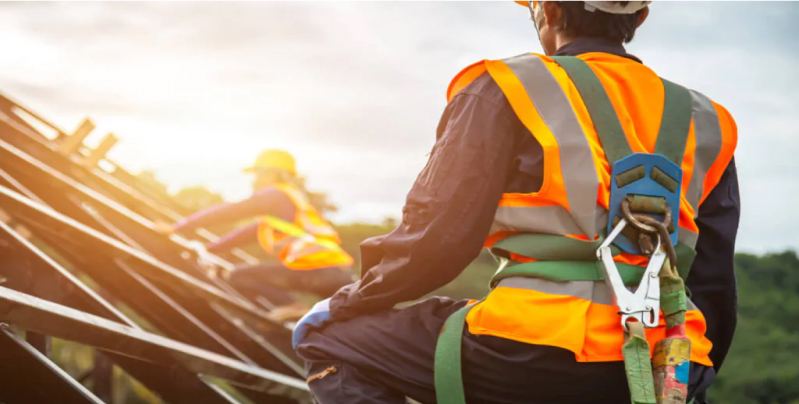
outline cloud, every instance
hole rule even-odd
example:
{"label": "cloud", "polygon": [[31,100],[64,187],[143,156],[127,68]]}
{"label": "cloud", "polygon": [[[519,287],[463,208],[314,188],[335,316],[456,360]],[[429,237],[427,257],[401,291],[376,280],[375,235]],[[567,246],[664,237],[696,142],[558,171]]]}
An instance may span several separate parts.
{"label": "cloud", "polygon": [[[1,3],[0,35],[7,57],[0,61],[1,90],[70,130],[88,113],[98,123],[97,136],[113,130],[122,140],[111,156],[132,169],[151,168],[175,188],[200,182],[234,199],[249,192],[249,180],[238,172],[264,147],[281,147],[293,150],[312,187],[329,192],[341,209],[337,220],[380,220],[384,215],[399,216],[405,196],[432,147],[449,80],[464,67],[481,59],[501,58],[541,49],[526,11],[510,1],[500,2],[349,2]],[[793,76],[799,65],[793,22],[799,19],[799,4],[791,2],[657,2],[630,49],[663,76],[699,90],[726,106],[735,115],[740,131],[738,162],[744,208],[739,247],[754,251],[799,244],[782,223],[799,221],[799,214],[772,193],[798,196],[799,140],[795,139],[799,85]]]}

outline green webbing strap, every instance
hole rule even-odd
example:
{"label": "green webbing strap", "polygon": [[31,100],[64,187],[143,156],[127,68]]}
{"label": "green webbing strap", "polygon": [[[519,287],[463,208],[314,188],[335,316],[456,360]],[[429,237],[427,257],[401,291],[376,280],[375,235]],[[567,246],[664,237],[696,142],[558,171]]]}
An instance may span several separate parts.
{"label": "green webbing strap", "polygon": [[[533,262],[516,264],[509,262],[501,267],[491,279],[491,287],[495,286],[500,280],[511,277],[534,277],[558,282],[573,281],[601,281],[605,279],[604,272],[599,261],[590,262],[586,261],[554,262],[546,261],[537,261]],[[625,286],[638,286],[646,268],[620,263],[616,264]]]}
{"label": "green webbing strap", "polygon": [[678,243],[675,247],[675,251],[677,259],[677,269],[680,279],[687,280],[692,264],[696,256],[695,250],[682,242],[678,242]]}
{"label": "green webbing strap", "polygon": [[466,306],[449,316],[442,329],[437,341],[434,363],[434,376],[437,404],[465,404],[464,386],[462,376],[461,357],[462,337],[468,312],[474,304]]}
{"label": "green webbing strap", "polygon": [[656,404],[655,389],[650,356],[650,348],[645,335],[644,326],[639,322],[635,321],[631,321],[627,323],[629,329],[628,338],[624,344],[622,350],[629,388],[631,395],[631,402],[634,404]]}
{"label": "green webbing strap", "polygon": [[[521,233],[500,240],[492,246],[492,250],[501,250],[542,261],[597,261],[596,251],[605,239],[601,234],[597,240],[588,241],[557,235]],[[612,245],[611,248],[614,255],[620,254],[621,250]]]}
{"label": "green webbing strap", "polygon": [[[685,312],[687,309],[687,299],[685,295],[684,290],[677,292],[672,292],[661,296],[661,309],[663,312],[664,316],[669,316],[681,312]],[[665,279],[661,278],[661,282],[665,281]]]}
{"label": "green webbing strap", "polygon": [[681,167],[693,112],[691,95],[689,91],[683,87],[662,78],[665,94],[664,109],[655,149],[655,154],[659,154],[664,156]]}
{"label": "green webbing strap", "polygon": [[582,60],[575,57],[557,56],[551,58],[565,70],[577,89],[590,115],[608,161],[611,167],[618,160],[633,154],[613,106],[600,81],[588,65]]}
{"label": "green webbing strap", "polygon": [[[519,255],[542,261],[588,261],[597,262],[596,252],[600,244],[604,241],[604,237],[600,236],[597,240],[591,241],[578,240],[573,238],[555,235],[521,233],[506,238],[492,245],[492,252],[501,256],[502,251]],[[687,279],[693,261],[696,255],[695,250],[680,241],[675,248],[678,273],[682,279]],[[620,251],[617,247],[610,245],[614,256],[618,255]]]}
{"label": "green webbing strap", "polygon": [[[434,365],[434,377],[437,400],[438,404],[466,404],[462,374],[461,348],[467,313],[475,304],[468,305],[448,317],[437,340]],[[492,289],[500,280],[510,277],[536,277],[556,281],[588,280],[599,281],[604,280],[604,274],[597,261],[582,261],[560,262],[537,261],[528,263],[514,263],[506,260],[491,280]],[[655,404],[654,388],[649,346],[642,327],[640,332],[635,331],[636,323],[629,323],[632,332],[622,349],[629,387],[633,404]],[[678,293],[683,280],[676,277],[662,277],[660,282],[666,282],[666,287],[661,286],[661,293],[667,292],[662,298],[662,307],[668,323],[684,320],[684,313],[686,306],[685,294]],[[631,286],[639,284],[645,268],[621,263],[616,264],[625,285]],[[694,252],[686,246],[682,249],[678,249],[678,262],[683,261],[679,257],[681,252]],[[682,310],[682,317],[677,313]]]}
{"label": "green webbing strap", "polygon": [[678,277],[672,276],[661,276],[660,279],[661,303],[661,309],[664,315],[667,316],[677,313],[687,311],[687,299],[684,292],[684,281]]}

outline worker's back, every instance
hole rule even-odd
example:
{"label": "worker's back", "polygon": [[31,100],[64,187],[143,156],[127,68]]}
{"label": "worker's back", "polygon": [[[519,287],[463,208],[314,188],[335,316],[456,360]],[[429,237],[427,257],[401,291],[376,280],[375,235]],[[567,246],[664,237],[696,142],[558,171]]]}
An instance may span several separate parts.
{"label": "worker's back", "polygon": [[272,185],[288,197],[294,206],[295,215],[291,222],[268,216],[261,217],[258,238],[261,245],[266,251],[276,255],[280,263],[293,270],[309,270],[334,267],[347,268],[353,263],[353,258],[339,246],[341,241],[337,233],[333,228],[311,204],[306,195],[295,185],[288,183]]}
{"label": "worker's back", "polygon": [[[498,255],[509,259],[509,266],[539,261],[570,261],[582,258],[553,259],[549,250],[543,256],[505,248],[509,239],[525,233],[594,241],[607,231],[612,167],[595,128],[602,122],[594,122],[584,99],[571,77],[555,58],[532,54],[527,54],[500,61],[484,61],[468,68],[452,82],[450,97],[486,69],[502,90],[520,120],[541,145],[544,153],[544,178],[540,191],[530,194],[509,193],[502,196],[487,244]],[[587,362],[621,360],[624,334],[610,288],[602,282],[587,280],[550,281],[544,277],[513,276],[497,280],[491,294],[471,310],[467,318],[470,332],[479,335],[491,335],[528,343],[561,347],[574,352],[578,361]],[[694,247],[699,233],[695,218],[702,200],[715,186],[732,157],[735,144],[735,132],[733,120],[724,109],[697,92],[692,91],[686,109],[685,129],[687,133],[684,150],[677,155],[683,170],[678,236],[681,244],[688,252]],[[625,57],[604,53],[587,53],[579,56],[599,79],[633,153],[654,153],[663,121],[664,106],[668,102],[661,77],[641,63]],[[693,344],[692,361],[710,366],[709,354],[712,344],[704,336],[706,325],[701,312],[689,301],[686,316],[686,331]],[[649,259],[642,255],[620,253],[613,258],[618,263],[644,267]],[[646,331],[651,346],[665,336],[665,324]],[[594,265],[597,257],[591,253],[587,258]],[[596,120],[613,120],[607,116],[594,116]],[[692,256],[683,259],[689,266]]]}

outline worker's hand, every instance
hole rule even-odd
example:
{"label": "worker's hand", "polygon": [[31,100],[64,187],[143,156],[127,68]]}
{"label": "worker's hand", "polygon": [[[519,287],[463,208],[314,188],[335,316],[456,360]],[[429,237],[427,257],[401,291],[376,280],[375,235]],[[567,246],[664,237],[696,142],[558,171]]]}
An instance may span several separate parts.
{"label": "worker's hand", "polygon": [[318,329],[331,322],[332,322],[329,306],[330,297],[315,304],[312,309],[301,318],[296,324],[293,331],[292,340],[292,345],[294,349],[304,340],[310,331]]}
{"label": "worker's hand", "polygon": [[170,235],[174,233],[175,231],[174,227],[170,224],[165,222],[160,221],[156,221],[153,223],[155,231],[163,235]]}

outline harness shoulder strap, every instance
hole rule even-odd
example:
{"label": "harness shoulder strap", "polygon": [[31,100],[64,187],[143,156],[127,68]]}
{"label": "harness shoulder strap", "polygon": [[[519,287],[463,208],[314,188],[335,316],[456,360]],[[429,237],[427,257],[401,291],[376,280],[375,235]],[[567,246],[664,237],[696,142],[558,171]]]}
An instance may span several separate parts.
{"label": "harness shoulder strap", "polygon": [[610,165],[623,158],[633,154],[613,106],[599,79],[587,63],[577,57],[565,56],[551,57],[557,63],[565,70],[577,89],[590,115],[608,161]]}
{"label": "harness shoulder strap", "polygon": [[692,116],[692,99],[689,91],[685,88],[665,79],[661,79],[664,86],[665,97],[663,114],[655,148],[655,154],[659,154],[664,156],[679,166],[681,166],[689,133]]}

